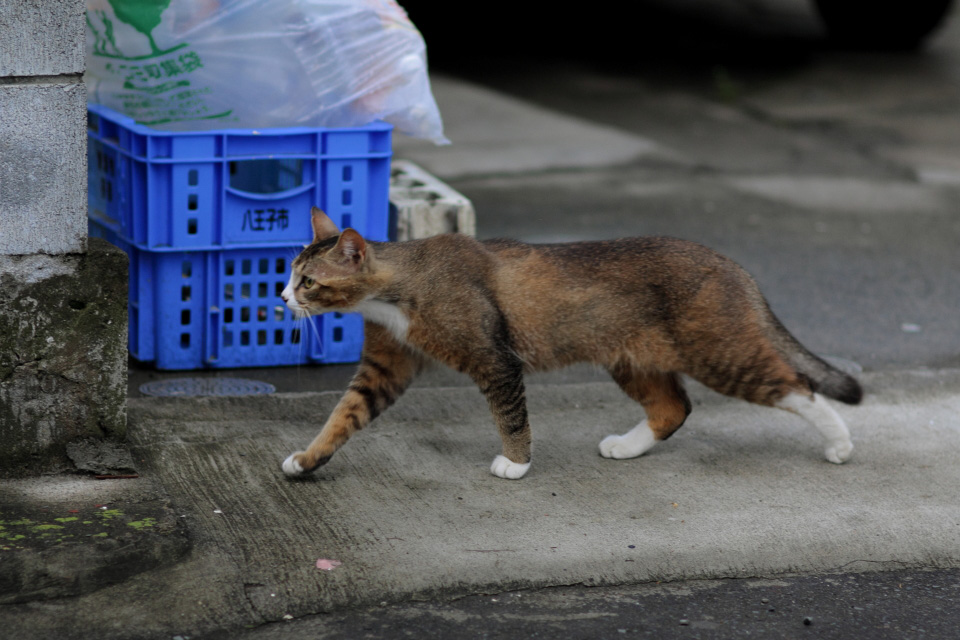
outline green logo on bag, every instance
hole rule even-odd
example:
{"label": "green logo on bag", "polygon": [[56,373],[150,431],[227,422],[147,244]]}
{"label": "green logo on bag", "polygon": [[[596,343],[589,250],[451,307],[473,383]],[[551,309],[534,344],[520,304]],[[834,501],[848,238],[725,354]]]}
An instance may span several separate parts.
{"label": "green logo on bag", "polygon": [[158,48],[152,36],[152,30],[160,24],[162,12],[169,7],[170,0],[108,0],[113,9],[115,14],[118,19],[128,24],[148,38],[153,54],[158,55],[162,53]]}
{"label": "green logo on bag", "polygon": [[102,31],[92,22],[89,11],[86,21],[95,39],[93,55],[121,58],[129,60],[141,60],[161,56],[185,47],[185,42],[165,50],[159,49],[151,33],[161,22],[162,13],[169,7],[170,0],[108,0],[116,18],[122,22],[132,27],[146,37],[151,50],[148,54],[136,56],[125,55],[117,44],[113,22],[103,9],[94,12],[102,25]]}
{"label": "green logo on bag", "polygon": [[186,48],[189,43],[180,43],[166,49],[160,49],[153,36],[153,31],[161,24],[163,12],[169,7],[171,0],[107,0],[115,18],[146,37],[151,52],[140,55],[127,55],[132,51],[143,50],[142,41],[137,42],[128,35],[118,38],[114,22],[106,9],[87,11],[86,21],[94,40],[92,55],[117,60],[103,64],[102,72],[108,77],[112,76],[123,91],[113,91],[111,105],[134,117],[139,124],[154,125],[177,121],[222,118],[231,114],[232,109],[217,113],[209,113],[203,96],[210,93],[209,87],[191,87],[190,73],[203,68],[203,61],[197,52]]}

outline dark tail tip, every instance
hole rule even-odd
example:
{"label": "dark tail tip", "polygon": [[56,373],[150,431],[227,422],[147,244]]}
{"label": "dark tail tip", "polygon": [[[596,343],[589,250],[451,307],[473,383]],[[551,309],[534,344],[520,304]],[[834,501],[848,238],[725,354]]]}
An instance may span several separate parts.
{"label": "dark tail tip", "polygon": [[846,404],[855,405],[859,404],[862,400],[863,396],[863,391],[861,386],[857,380],[850,376],[842,373],[842,378],[829,381],[833,384],[827,384],[822,391],[827,396]]}

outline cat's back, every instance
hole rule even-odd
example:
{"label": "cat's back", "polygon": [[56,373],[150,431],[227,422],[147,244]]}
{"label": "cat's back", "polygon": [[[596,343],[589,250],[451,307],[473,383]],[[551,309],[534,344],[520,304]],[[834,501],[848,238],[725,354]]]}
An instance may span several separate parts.
{"label": "cat's back", "polygon": [[691,241],[665,236],[642,236],[607,240],[536,244],[503,238],[481,240],[455,233],[398,243],[390,243],[386,246],[402,250],[405,258],[419,262],[431,262],[438,265],[450,263],[459,264],[464,260],[473,265],[493,261],[496,266],[509,268],[519,264],[542,262],[562,268],[580,269],[590,272],[610,267],[621,268],[633,264],[651,268],[667,265],[719,265],[730,261],[707,247]]}
{"label": "cat's back", "polygon": [[455,233],[399,242],[376,243],[377,253],[395,265],[409,276],[415,275],[439,284],[443,281],[458,281],[487,277],[492,267],[492,256],[482,243],[472,237]]}
{"label": "cat's back", "polygon": [[[489,300],[505,320],[514,347],[531,369],[550,369],[580,361],[606,362],[633,344],[669,345],[675,319],[701,317],[709,324],[717,309],[741,314],[763,307],[751,279],[736,264],[700,244],[668,237],[637,237],[612,240],[549,244],[532,244],[503,239],[480,241],[463,236],[448,235],[404,243],[399,248],[421,301],[420,314],[429,312],[448,326],[465,317],[473,327],[485,325],[480,321]],[[659,350],[650,348],[661,367],[677,355],[667,347]]]}
{"label": "cat's back", "polygon": [[666,236],[642,236],[608,240],[542,244],[532,244],[510,239],[479,240],[459,234],[446,234],[423,239],[386,245],[403,263],[406,271],[418,273],[418,279],[434,284],[464,285],[468,283],[490,289],[506,297],[527,296],[539,300],[546,296],[582,303],[590,294],[619,293],[650,287],[682,297],[701,287],[706,280],[739,288],[752,285],[752,279],[733,261],[698,243]]}
{"label": "cat's back", "polygon": [[676,286],[689,285],[706,277],[726,274],[733,275],[738,279],[742,271],[734,262],[707,247],[694,242],[666,236],[642,236],[609,240],[543,244],[529,244],[513,240],[499,239],[484,241],[481,245],[494,256],[499,271],[506,275],[559,279],[568,283],[605,283],[615,284],[619,281],[662,283],[669,282]]}

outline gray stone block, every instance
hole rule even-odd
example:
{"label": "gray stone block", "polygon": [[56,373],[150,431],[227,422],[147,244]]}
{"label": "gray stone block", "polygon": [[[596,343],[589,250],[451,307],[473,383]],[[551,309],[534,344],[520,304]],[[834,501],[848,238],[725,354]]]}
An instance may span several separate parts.
{"label": "gray stone block", "polygon": [[460,233],[472,236],[476,233],[475,213],[471,201],[414,163],[404,160],[396,160],[391,165],[390,204],[396,215],[396,241],[418,239],[446,233]]}
{"label": "gray stone block", "polygon": [[92,239],[87,254],[63,256],[0,256],[0,443],[0,476],[20,475],[71,467],[66,446],[80,440],[95,439],[119,441],[125,437],[126,422],[127,332],[127,256],[123,251],[99,239]]}
{"label": "gray stone block", "polygon": [[85,67],[85,0],[62,0],[39,2],[32,0],[1,0],[0,5],[0,76],[33,76],[75,74],[82,73]]}
{"label": "gray stone block", "polygon": [[75,253],[85,251],[87,234],[86,210],[87,206],[86,113],[86,93],[83,83],[51,83],[47,84],[0,84],[0,220],[0,255],[49,254]]}

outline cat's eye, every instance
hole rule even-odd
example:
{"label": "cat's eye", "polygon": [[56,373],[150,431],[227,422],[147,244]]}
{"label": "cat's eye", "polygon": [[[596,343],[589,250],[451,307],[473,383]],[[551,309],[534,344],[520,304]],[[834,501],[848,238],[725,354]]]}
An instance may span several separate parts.
{"label": "cat's eye", "polygon": [[308,289],[314,286],[315,282],[312,278],[308,277],[304,277],[301,284],[304,288]]}

